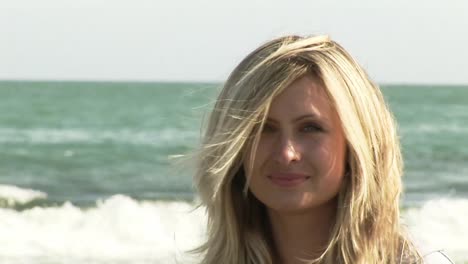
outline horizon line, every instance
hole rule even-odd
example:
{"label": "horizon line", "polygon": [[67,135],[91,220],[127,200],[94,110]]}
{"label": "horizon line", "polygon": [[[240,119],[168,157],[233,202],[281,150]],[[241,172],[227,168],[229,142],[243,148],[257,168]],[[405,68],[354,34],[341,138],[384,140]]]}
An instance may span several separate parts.
{"label": "horizon line", "polygon": [[[177,83],[182,84],[186,83],[197,84],[221,84],[225,82],[225,80],[185,80],[163,79],[146,79],[148,80],[140,79],[1,79],[0,77],[0,82],[58,82],[81,83]],[[468,86],[468,83],[446,83],[436,82],[432,83],[420,82],[409,82],[398,81],[394,82],[374,82],[379,85],[384,86],[403,86],[407,85],[416,86]]]}

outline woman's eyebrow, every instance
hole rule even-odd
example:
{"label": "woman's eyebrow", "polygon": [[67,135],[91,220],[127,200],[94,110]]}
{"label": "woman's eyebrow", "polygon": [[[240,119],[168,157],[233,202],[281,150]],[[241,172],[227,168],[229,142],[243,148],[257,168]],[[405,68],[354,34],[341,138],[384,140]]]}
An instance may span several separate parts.
{"label": "woman's eyebrow", "polygon": [[[299,116],[293,119],[292,122],[298,122],[304,119],[311,119],[320,120],[321,118],[315,113],[308,113]],[[273,118],[269,117],[267,117],[266,121],[268,122],[275,123],[279,123],[278,121]],[[323,120],[323,117],[322,118]]]}

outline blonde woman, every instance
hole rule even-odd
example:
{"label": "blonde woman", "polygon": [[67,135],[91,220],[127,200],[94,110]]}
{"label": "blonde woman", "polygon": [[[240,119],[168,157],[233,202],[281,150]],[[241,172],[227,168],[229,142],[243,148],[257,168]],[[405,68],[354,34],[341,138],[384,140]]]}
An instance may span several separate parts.
{"label": "blonde woman", "polygon": [[270,41],[249,54],[233,71],[219,95],[204,132],[195,179],[195,183],[203,205],[207,208],[208,219],[207,242],[197,250],[203,255],[202,264],[249,264],[258,263],[285,264],[308,263],[352,264],[387,263],[423,263],[423,258],[405,233],[400,223],[399,204],[401,191],[402,159],[394,122],[379,89],[350,55],[338,44],[325,36],[305,37],[287,36]]}

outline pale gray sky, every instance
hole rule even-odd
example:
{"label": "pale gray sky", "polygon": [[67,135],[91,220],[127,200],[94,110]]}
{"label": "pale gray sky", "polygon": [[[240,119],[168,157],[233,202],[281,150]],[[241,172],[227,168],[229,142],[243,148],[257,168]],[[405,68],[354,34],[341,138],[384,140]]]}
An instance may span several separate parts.
{"label": "pale gray sky", "polygon": [[285,34],[309,34],[326,33],[339,42],[352,53],[376,81],[382,83],[421,83],[468,84],[468,0],[395,0],[391,1],[361,0],[349,1],[327,0],[302,0],[290,1],[268,0],[187,0],[183,1],[137,0],[0,0],[0,79],[132,80],[153,81],[223,81],[236,64],[249,52],[268,39]]}

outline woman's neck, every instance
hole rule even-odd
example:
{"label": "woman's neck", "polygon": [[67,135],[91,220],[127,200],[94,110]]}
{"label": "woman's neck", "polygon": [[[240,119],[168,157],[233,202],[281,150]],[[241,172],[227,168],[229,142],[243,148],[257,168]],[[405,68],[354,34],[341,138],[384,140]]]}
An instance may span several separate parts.
{"label": "woman's neck", "polygon": [[329,238],[331,229],[335,223],[336,209],[336,199],[318,208],[311,209],[303,212],[280,212],[269,209],[268,213],[271,225],[272,232],[275,245],[275,249],[281,260],[280,264],[294,264],[305,263],[301,260],[305,259],[310,260],[320,256],[326,248]]}

